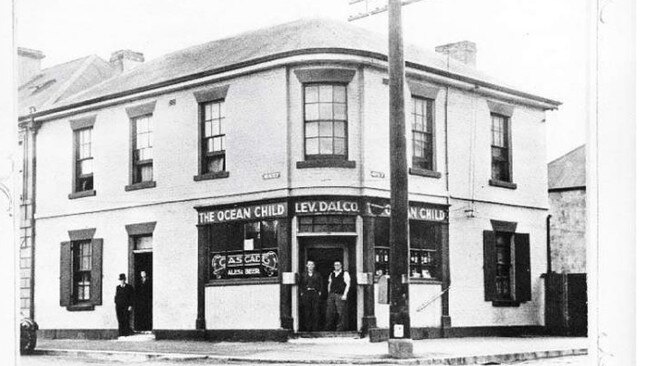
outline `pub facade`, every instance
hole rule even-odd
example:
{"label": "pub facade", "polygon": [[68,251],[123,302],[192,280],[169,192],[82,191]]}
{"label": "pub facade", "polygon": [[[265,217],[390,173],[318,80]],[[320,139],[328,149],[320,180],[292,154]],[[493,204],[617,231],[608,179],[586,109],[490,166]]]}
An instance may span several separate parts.
{"label": "pub facade", "polygon": [[[36,129],[35,298],[35,315],[45,337],[111,338],[117,334],[112,298],[119,273],[125,273],[137,289],[142,271],[152,279],[150,314],[134,309],[133,317],[151,317],[150,329],[157,337],[242,340],[283,339],[305,331],[299,285],[308,259],[325,280],[337,260],[351,276],[346,329],[380,341],[388,336],[389,224],[390,215],[387,63],[384,55],[385,39],[353,26],[326,20],[298,21],[179,51],[149,62],[22,120],[24,127]],[[428,51],[407,50],[407,106],[409,171],[410,305],[414,338],[535,332],[544,326],[542,273],[546,265],[545,233],[546,189],[544,111],[559,107],[557,102],[489,82],[472,67]],[[266,38],[284,40],[283,44],[263,43]],[[326,331],[324,317],[317,327]],[[323,308],[328,293],[320,294]]]}

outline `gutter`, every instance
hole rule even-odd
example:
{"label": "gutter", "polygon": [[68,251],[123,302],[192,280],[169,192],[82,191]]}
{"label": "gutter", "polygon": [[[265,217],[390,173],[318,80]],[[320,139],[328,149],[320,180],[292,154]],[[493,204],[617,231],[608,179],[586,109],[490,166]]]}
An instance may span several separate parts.
{"label": "gutter", "polygon": [[[359,56],[373,58],[382,61],[387,61],[388,57],[382,53],[343,48],[312,48],[306,49],[287,51],[216,68],[132,89],[102,96],[36,113],[30,117],[40,117],[70,109],[77,108],[134,94],[148,91],[230,71],[292,56],[322,54],[339,54]],[[427,66],[412,62],[406,61],[404,65],[408,68],[427,72],[474,85],[476,88],[480,87],[550,105],[556,109],[562,102],[545,98],[471,77],[451,72],[441,69]],[[19,122],[29,121],[30,116],[20,116]]]}

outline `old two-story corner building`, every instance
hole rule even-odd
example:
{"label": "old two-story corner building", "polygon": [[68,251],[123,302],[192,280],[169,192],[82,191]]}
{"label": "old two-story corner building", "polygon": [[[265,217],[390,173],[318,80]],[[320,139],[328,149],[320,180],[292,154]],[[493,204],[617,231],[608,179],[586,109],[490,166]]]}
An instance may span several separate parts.
{"label": "old two-story corner building", "polygon": [[[118,274],[124,272],[137,287],[139,271],[147,270],[153,281],[151,314],[135,307],[136,329],[140,317],[153,316],[151,326],[157,338],[190,337],[213,339],[282,339],[304,328],[297,278],[309,258],[316,262],[316,270],[327,276],[334,260],[341,260],[352,277],[347,331],[361,331],[377,340],[387,336],[388,305],[383,303],[383,277],[388,274],[389,186],[387,39],[351,25],[327,20],[303,20],[247,33],[178,51],[133,68],[32,116],[38,137],[36,144],[35,301],[37,320],[47,337],[113,337],[117,334],[113,297]],[[479,334],[507,334],[536,331],[544,325],[542,274],[546,270],[545,221],[547,212],[544,111],[557,108],[560,103],[504,86],[480,74],[474,67],[475,47],[466,42],[433,49],[407,48],[408,112],[411,270],[410,287],[411,318],[414,338]]]}

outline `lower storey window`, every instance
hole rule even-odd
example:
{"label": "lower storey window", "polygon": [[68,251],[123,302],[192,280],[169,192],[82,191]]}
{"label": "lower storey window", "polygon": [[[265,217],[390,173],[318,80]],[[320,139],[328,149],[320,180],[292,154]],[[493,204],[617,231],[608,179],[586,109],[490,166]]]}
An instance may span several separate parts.
{"label": "lower storey window", "polygon": [[495,231],[483,231],[483,250],[484,260],[483,267],[484,273],[485,301],[492,301],[494,306],[508,306],[531,300],[531,276],[529,235],[522,233]]}
{"label": "lower storey window", "polygon": [[[441,255],[440,251],[442,244],[442,231],[440,225],[422,221],[410,221],[409,225],[410,239],[410,277],[415,278],[424,278],[441,279]],[[377,277],[385,274],[389,274],[389,264],[390,246],[389,241],[390,233],[389,218],[378,218],[375,227],[375,273]]]}
{"label": "lower storey window", "polygon": [[228,223],[213,225],[211,238],[210,275],[210,280],[242,278],[278,277],[278,234],[279,220],[265,220],[261,221]]}
{"label": "lower storey window", "polygon": [[74,242],[73,253],[74,262],[73,263],[73,298],[76,303],[90,301],[92,261],[91,242],[89,241],[82,241],[80,242]]}

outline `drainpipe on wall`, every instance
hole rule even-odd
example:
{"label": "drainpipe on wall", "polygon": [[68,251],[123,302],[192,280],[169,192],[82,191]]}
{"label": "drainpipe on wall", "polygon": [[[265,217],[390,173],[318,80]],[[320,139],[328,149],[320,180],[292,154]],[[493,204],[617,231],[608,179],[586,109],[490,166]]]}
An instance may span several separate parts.
{"label": "drainpipe on wall", "polygon": [[547,249],[547,273],[551,273],[552,271],[551,245],[550,226],[550,222],[552,215],[548,214],[546,219],[546,223]]}

